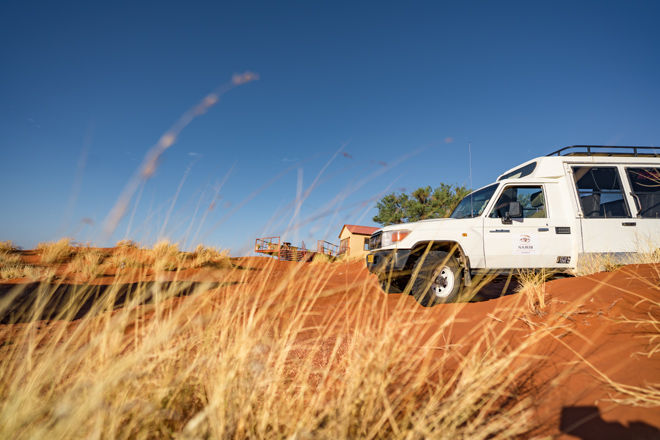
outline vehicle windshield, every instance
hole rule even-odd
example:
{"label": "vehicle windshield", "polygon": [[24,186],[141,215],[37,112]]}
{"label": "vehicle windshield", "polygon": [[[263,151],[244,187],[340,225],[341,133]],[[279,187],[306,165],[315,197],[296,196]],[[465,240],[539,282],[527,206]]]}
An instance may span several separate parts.
{"label": "vehicle windshield", "polygon": [[463,198],[451,215],[450,218],[456,218],[454,219],[477,217],[481,215],[495,192],[499,184],[494,184],[474,192]]}

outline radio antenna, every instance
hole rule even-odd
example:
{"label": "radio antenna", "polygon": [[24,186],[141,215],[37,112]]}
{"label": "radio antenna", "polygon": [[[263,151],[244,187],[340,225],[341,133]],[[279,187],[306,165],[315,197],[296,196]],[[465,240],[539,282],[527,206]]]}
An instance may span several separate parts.
{"label": "radio antenna", "polygon": [[471,161],[471,142],[469,142],[469,167],[470,185],[470,190],[474,189],[473,188],[472,176]]}
{"label": "radio antenna", "polygon": [[470,198],[471,208],[470,217],[474,217],[473,202],[473,198],[472,194],[473,190],[472,176],[471,161],[471,143],[470,141],[468,145],[469,155],[469,166],[470,186],[470,191],[471,193]]}

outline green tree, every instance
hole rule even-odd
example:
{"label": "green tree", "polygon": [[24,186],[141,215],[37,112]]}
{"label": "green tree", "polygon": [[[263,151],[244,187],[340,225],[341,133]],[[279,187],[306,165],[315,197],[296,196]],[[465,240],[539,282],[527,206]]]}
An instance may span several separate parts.
{"label": "green tree", "polygon": [[427,219],[443,218],[448,217],[463,197],[470,192],[465,186],[457,186],[441,183],[439,187],[434,189],[430,186],[418,189],[409,194],[403,193],[390,193],[377,202],[378,214],[373,217],[373,221],[384,226]]}

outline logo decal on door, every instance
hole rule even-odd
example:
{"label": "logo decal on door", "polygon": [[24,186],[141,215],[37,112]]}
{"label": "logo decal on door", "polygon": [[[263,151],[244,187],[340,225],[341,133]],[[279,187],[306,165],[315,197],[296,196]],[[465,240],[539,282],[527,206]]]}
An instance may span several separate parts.
{"label": "logo decal on door", "polygon": [[525,254],[534,255],[539,253],[538,240],[538,236],[535,234],[521,234],[517,236],[513,236],[513,253],[516,254],[521,255]]}

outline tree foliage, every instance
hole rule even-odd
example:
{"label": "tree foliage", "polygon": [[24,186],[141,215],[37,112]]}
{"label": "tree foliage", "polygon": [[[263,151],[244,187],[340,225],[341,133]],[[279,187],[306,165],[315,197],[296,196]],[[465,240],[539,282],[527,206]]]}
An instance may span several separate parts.
{"label": "tree foliage", "polygon": [[373,217],[373,221],[384,226],[427,219],[443,218],[448,217],[463,197],[470,192],[465,186],[457,186],[441,183],[439,187],[434,189],[430,186],[418,189],[409,194],[403,193],[392,193],[383,197],[376,205],[379,213]]}

